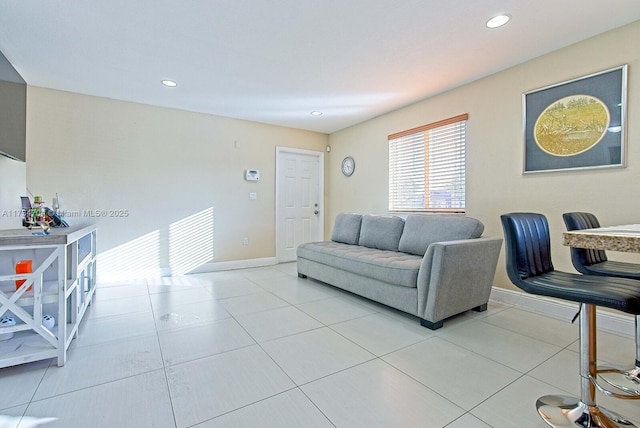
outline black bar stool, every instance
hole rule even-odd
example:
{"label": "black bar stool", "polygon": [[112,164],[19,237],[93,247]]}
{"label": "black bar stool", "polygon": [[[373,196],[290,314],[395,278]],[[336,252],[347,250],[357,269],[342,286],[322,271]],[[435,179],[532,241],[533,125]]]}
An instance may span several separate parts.
{"label": "black bar stool", "polygon": [[580,354],[579,363],[581,382],[581,398],[550,395],[541,397],[537,400],[536,407],[540,415],[548,425],[558,428],[572,426],[595,428],[635,427],[635,425],[623,417],[598,406],[596,402],[596,388],[606,394],[620,398],[638,398],[632,395],[616,393],[605,389],[597,383],[596,332],[596,306],[607,307],[635,315],[640,314],[640,289],[634,280],[609,277],[593,277],[556,271],[552,265],[549,227],[545,215],[534,213],[512,213],[502,215],[501,220],[505,236],[507,274],[513,284],[528,293],[572,301],[580,304],[579,331]]}
{"label": "black bar stool", "polygon": [[[571,247],[571,261],[576,270],[585,275],[604,276],[626,278],[640,280],[640,264],[608,260],[606,252],[602,250],[575,248]],[[630,394],[640,395],[640,327],[639,318],[635,317],[635,338],[636,346],[634,366],[625,370],[623,376],[607,377],[602,378],[613,386]],[[602,227],[594,214],[585,212],[571,212],[563,214],[563,219],[568,231],[589,229]],[[640,287],[640,281],[637,286]]]}

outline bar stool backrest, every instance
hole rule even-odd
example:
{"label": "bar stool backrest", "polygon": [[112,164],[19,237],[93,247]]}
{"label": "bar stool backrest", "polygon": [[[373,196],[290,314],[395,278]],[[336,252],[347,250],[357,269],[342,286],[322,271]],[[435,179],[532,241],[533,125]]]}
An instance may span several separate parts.
{"label": "bar stool backrest", "polygon": [[532,286],[531,282],[522,280],[554,271],[551,257],[550,236],[548,222],[544,215],[535,213],[510,213],[501,216],[505,236],[506,258],[506,266],[509,279],[517,286],[528,292],[536,294],[536,290],[529,290]]}
{"label": "bar stool backrest", "polygon": [[[579,272],[585,274],[591,273],[584,267],[597,264],[608,260],[605,251],[601,250],[575,248],[571,247],[571,258],[574,268]],[[568,231],[582,230],[600,227],[600,223],[595,215],[591,213],[580,212],[563,213],[563,219]]]}

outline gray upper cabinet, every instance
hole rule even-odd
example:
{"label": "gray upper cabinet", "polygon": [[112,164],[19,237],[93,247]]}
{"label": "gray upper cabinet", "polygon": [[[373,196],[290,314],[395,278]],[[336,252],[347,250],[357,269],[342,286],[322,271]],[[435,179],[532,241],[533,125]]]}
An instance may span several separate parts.
{"label": "gray upper cabinet", "polygon": [[0,51],[0,154],[22,161],[26,161],[26,96],[27,86],[25,81]]}

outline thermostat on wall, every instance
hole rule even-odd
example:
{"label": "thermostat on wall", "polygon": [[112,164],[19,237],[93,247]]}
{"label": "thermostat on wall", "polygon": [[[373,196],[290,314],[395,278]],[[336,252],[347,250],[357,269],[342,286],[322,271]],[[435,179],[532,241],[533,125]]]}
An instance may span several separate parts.
{"label": "thermostat on wall", "polygon": [[246,180],[249,181],[258,181],[260,177],[260,173],[259,170],[246,170]]}

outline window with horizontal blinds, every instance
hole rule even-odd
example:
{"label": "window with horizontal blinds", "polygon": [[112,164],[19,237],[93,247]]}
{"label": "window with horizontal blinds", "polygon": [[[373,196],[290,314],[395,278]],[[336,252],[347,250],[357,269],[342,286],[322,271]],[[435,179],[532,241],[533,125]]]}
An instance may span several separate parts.
{"label": "window with horizontal blinds", "polygon": [[389,211],[430,211],[465,212],[465,196],[466,122],[469,116],[465,114],[428,125],[394,134],[389,136]]}

